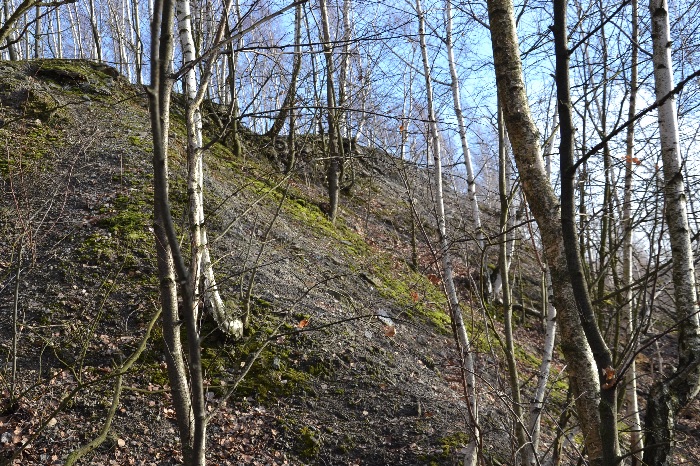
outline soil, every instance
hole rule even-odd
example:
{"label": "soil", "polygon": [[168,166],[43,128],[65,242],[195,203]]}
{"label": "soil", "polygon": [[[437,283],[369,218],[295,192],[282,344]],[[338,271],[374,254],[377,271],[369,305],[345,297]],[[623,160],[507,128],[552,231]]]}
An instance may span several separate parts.
{"label": "soil", "polygon": [[[354,186],[341,197],[340,217],[334,226],[324,216],[325,190],[317,138],[300,139],[298,162],[291,178],[280,173],[289,151],[286,144],[243,133],[244,156],[237,159],[223,143],[215,143],[205,156],[207,226],[222,296],[237,316],[250,304],[250,328],[242,340],[233,340],[218,330],[208,313],[201,320],[209,413],[207,456],[211,465],[390,465],[456,464],[471,435],[455,346],[432,244],[436,238],[428,169],[400,162],[382,149],[357,148],[346,182],[354,175]],[[152,230],[151,139],[145,94],[107,67],[87,62],[0,62],[0,134],[3,201],[0,205],[0,343],[4,359],[0,374],[5,401],[0,419],[0,456],[23,465],[63,464],[70,453],[99,435],[113,401],[118,369],[138,347],[158,306],[158,286]],[[165,366],[162,333],[156,325],[140,358],[122,380],[123,388],[105,441],[78,464],[115,465],[170,465],[183,463]],[[481,257],[468,233],[469,219],[462,196],[452,189],[447,196],[455,245],[457,280],[478,362],[484,459],[487,464],[512,464],[512,431],[505,367],[498,339],[503,330],[491,306],[482,307],[472,294]],[[171,202],[180,230],[186,231],[184,161],[185,133],[181,111],[174,107],[171,140]],[[542,327],[532,316],[518,316],[519,364],[526,394],[535,386]],[[563,363],[556,359],[544,423],[543,448],[550,444],[567,397]],[[679,423],[678,464],[698,464],[698,402],[685,409]],[[525,232],[518,257],[523,269],[519,299],[535,301],[539,291],[534,258]],[[407,184],[416,203],[417,264],[411,264],[411,214]],[[649,375],[659,354],[640,355],[641,371]],[[658,348],[667,366],[673,362],[672,337]],[[574,459],[578,440],[571,430],[563,453]],[[495,214],[484,201],[487,234],[494,234]],[[216,120],[207,120],[210,139],[217,134]],[[247,367],[251,369],[232,393],[228,391]],[[495,247],[484,256],[487,263],[496,263]],[[642,378],[642,392],[652,380]],[[250,357],[267,344],[255,361]]]}

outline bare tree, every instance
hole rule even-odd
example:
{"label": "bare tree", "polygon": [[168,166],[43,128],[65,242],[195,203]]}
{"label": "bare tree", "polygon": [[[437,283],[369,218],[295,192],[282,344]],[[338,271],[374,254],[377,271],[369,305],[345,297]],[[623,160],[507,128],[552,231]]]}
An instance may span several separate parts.
{"label": "bare tree", "polygon": [[328,215],[332,222],[336,220],[339,200],[342,157],[340,153],[342,149],[342,141],[338,141],[338,123],[334,81],[333,47],[330,35],[330,25],[326,0],[319,0],[319,6],[321,14],[322,29],[323,51],[326,62],[326,87],[329,152],[326,164],[326,172],[328,187],[329,202]]}
{"label": "bare tree", "polygon": [[[189,0],[177,0],[179,35],[183,57],[185,93],[187,98],[185,110],[186,114],[188,137],[188,181],[190,236],[192,256],[189,273],[195,302],[200,302],[200,280],[204,275],[204,297],[211,305],[213,314],[220,327],[227,332],[239,338],[242,334],[242,323],[240,319],[231,317],[231,311],[226,309],[219,292],[213,269],[205,224],[203,182],[203,128],[201,107],[212,73],[212,65],[219,54],[211,56],[198,82],[194,66],[197,58],[192,30],[191,15]],[[232,0],[228,0],[224,8],[224,16],[212,43],[217,45],[223,38],[228,11],[230,11]]]}
{"label": "bare tree", "polygon": [[75,0],[59,0],[53,1],[31,0],[24,0],[11,12],[11,4],[6,0],[3,6],[4,15],[3,22],[0,26],[0,48],[10,47],[12,51],[12,46],[18,39],[18,37],[12,37],[17,25],[24,16],[33,8],[35,9],[35,18],[33,22],[36,26],[35,32],[35,56],[39,51],[37,43],[41,34],[36,34],[36,31],[41,27],[39,19],[42,17],[41,8],[50,7],[57,7],[65,4],[78,2]]}
{"label": "bare tree", "polygon": [[615,377],[612,358],[612,354],[602,336],[595,316],[581,262],[580,251],[577,245],[579,235],[577,231],[575,198],[576,174],[574,166],[573,121],[569,77],[569,59],[568,36],[566,16],[567,12],[566,0],[554,0],[554,36],[556,63],[555,81],[557,90],[560,136],[561,204],[561,222],[563,246],[565,251],[567,268],[581,326],[594,357],[598,372],[602,376],[598,406],[600,423],[599,428],[603,458],[597,459],[605,464],[614,464],[620,456],[617,423],[617,403]]}
{"label": "bare tree", "polygon": [[464,458],[464,466],[476,466],[480,452],[481,440],[479,426],[475,364],[470,340],[466,330],[453,276],[452,255],[450,251],[450,242],[447,231],[443,193],[443,180],[440,139],[433,101],[432,80],[430,70],[426,40],[424,13],[422,9],[421,0],[416,0],[415,7],[419,28],[419,40],[421,51],[426,90],[429,132],[429,140],[431,144],[435,187],[437,218],[439,238],[439,253],[441,258],[443,278],[448,299],[455,337],[459,349],[465,394],[468,408],[467,419],[472,435],[465,451]]}
{"label": "bare tree", "polygon": [[[634,124],[630,124],[626,134],[626,144],[623,209],[622,215],[623,229],[622,264],[622,287],[627,290],[623,299],[623,318],[625,325],[625,335],[627,344],[631,352],[636,351],[635,321],[633,313],[632,265],[633,259],[632,255],[633,217],[632,203],[634,155]],[[643,444],[637,392],[637,375],[635,359],[632,359],[626,377],[626,389],[627,411],[631,423],[630,442],[630,451],[633,452],[632,459],[632,466],[639,466]],[[632,49],[630,73],[630,92],[628,112],[628,119],[632,120],[636,111],[637,90],[638,84],[638,9],[637,0],[632,0],[631,7],[632,36],[630,41]]]}
{"label": "bare tree", "polygon": [[655,96],[659,103],[658,116],[663,170],[666,219],[671,248],[676,317],[679,329],[678,338],[678,363],[673,375],[657,382],[653,387],[647,399],[647,409],[645,421],[646,436],[643,460],[645,464],[662,465],[672,464],[671,452],[674,446],[674,423],[679,411],[691,401],[700,391],[700,323],[693,253],[686,204],[687,198],[679,147],[679,133],[675,97],[672,92],[674,86],[668,4],[666,0],[652,0],[649,5],[651,10]]}
{"label": "bare tree", "polygon": [[518,43],[513,5],[510,0],[488,0],[488,10],[497,86],[501,94],[509,96],[503,102],[505,122],[524,191],[540,230],[546,258],[552,271],[552,282],[562,340],[562,350],[565,356],[587,451],[592,465],[604,465],[602,440],[600,431],[601,421],[598,409],[600,402],[600,380],[593,355],[580,321],[577,303],[571,284],[564,247],[559,201],[552,188],[544,166],[541,154],[539,132],[534,123],[527,98]]}
{"label": "bare tree", "polygon": [[[480,211],[476,189],[476,182],[471,153],[469,148],[461,100],[459,81],[453,47],[452,20],[452,0],[445,0],[445,43],[451,78],[451,85],[454,109],[457,120],[459,134],[462,150],[463,161],[467,172],[467,185],[468,201],[471,211],[476,239],[480,250],[484,251],[486,246],[484,234],[481,223]],[[484,295],[488,298],[493,293],[486,264],[481,260],[481,275],[484,288]]]}
{"label": "bare tree", "polygon": [[499,158],[499,187],[500,209],[499,225],[500,229],[499,240],[499,267],[502,283],[504,327],[505,339],[506,340],[504,349],[508,368],[508,378],[511,392],[513,421],[517,447],[514,462],[519,460],[526,466],[528,458],[524,451],[527,447],[525,427],[522,409],[521,392],[515,352],[515,346],[513,336],[513,312],[511,288],[509,278],[510,258],[507,252],[508,244],[508,226],[510,214],[510,204],[513,198],[510,194],[509,171],[506,167],[509,163],[507,153],[505,131],[501,103],[499,98],[498,109]]}
{"label": "bare tree", "polygon": [[[148,89],[149,105],[153,143],[154,195],[154,229],[160,285],[161,306],[163,310],[163,337],[167,350],[165,354],[179,433],[185,463],[199,466],[204,464],[205,429],[204,422],[204,403],[200,346],[196,325],[194,291],[190,287],[190,283],[171,214],[168,189],[168,150],[171,94],[173,84],[171,69],[173,53],[173,33],[175,10],[174,0],[155,0],[151,25],[151,81]],[[186,363],[180,333],[181,318],[178,302],[178,284],[182,294],[182,318],[188,336],[187,357]],[[199,412],[195,415],[193,403]]]}

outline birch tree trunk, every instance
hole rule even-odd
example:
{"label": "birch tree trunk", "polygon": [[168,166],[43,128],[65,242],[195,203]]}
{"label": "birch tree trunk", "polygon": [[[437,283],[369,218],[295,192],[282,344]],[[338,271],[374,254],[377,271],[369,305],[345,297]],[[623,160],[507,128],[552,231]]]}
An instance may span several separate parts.
{"label": "birch tree trunk", "polygon": [[[3,10],[4,14],[2,26],[0,29],[0,43],[6,40],[7,44],[9,57],[11,61],[18,61],[18,55],[16,45],[14,42],[13,25],[10,21],[11,16],[10,12],[13,7],[12,0],[4,0]],[[7,30],[6,34],[3,34],[3,30]]]}
{"label": "birch tree trunk", "polygon": [[139,6],[139,1],[131,1],[130,18],[130,23],[132,31],[132,44],[135,60],[135,65],[136,83],[140,85],[142,84],[143,56],[143,43],[141,37],[141,32]]}
{"label": "birch tree trunk", "polygon": [[72,41],[74,45],[74,53],[77,54],[76,58],[86,58],[84,51],[82,37],[82,33],[79,20],[78,21],[79,16],[77,7],[74,3],[73,6],[68,8],[68,12],[69,22],[71,30]]}
{"label": "birch tree trunk", "polygon": [[474,359],[469,338],[467,334],[453,278],[452,258],[450,252],[450,241],[447,234],[442,182],[441,151],[438,129],[434,109],[432,90],[432,81],[428,57],[425,35],[425,20],[420,0],[416,0],[415,7],[419,25],[419,39],[422,57],[426,89],[429,131],[429,137],[433,154],[434,172],[436,186],[435,190],[440,252],[443,270],[443,279],[450,307],[450,315],[452,319],[461,358],[465,384],[465,394],[468,405],[468,419],[473,435],[466,449],[464,460],[464,466],[476,466],[480,450],[481,441],[478,420],[478,407],[476,393],[476,379]]}
{"label": "birch tree trunk", "polygon": [[[542,311],[545,317],[545,335],[542,354],[542,361],[539,367],[537,386],[530,404],[527,434],[531,443],[529,448],[524,449],[528,466],[535,466],[539,464],[537,456],[540,438],[542,414],[554,349],[557,325],[556,320],[557,313],[553,303],[553,292],[551,274],[546,259],[540,262],[543,276],[543,302]],[[558,108],[555,108],[552,124],[552,133],[544,148],[545,166],[546,179],[551,180],[551,157],[554,135],[558,127]]]}
{"label": "birch tree trunk", "polygon": [[526,95],[512,0],[487,0],[497,86],[503,97],[503,107],[505,120],[523,188],[541,233],[545,256],[551,268],[555,305],[558,311],[558,321],[561,331],[561,346],[565,357],[571,386],[575,396],[578,415],[588,456],[592,465],[603,465],[603,451],[600,430],[600,415],[598,409],[600,402],[600,382],[597,369],[590,346],[583,331],[567,267],[560,217],[559,201],[552,188],[545,170],[541,154],[539,133],[534,123]]}
{"label": "birch tree trunk", "polygon": [[338,127],[340,138],[350,138],[349,112],[346,111],[347,104],[349,99],[348,95],[350,68],[350,43],[352,36],[352,23],[351,19],[352,9],[352,0],[343,0],[342,12],[343,32],[343,39],[338,84],[338,104],[339,108],[338,121]]}
{"label": "birch tree trunk", "polygon": [[34,27],[33,55],[35,59],[42,58],[43,54],[42,52],[43,50],[41,39],[42,35],[42,24],[41,7],[37,6],[33,9],[35,10]]}
{"label": "birch tree trunk", "polygon": [[[242,157],[242,146],[239,134],[239,87],[236,83],[238,69],[239,55],[238,49],[242,48],[242,36],[239,36],[235,43],[231,42],[227,45],[227,56],[229,72],[228,83],[231,104],[230,117],[230,137],[233,154],[237,157]],[[240,25],[242,20],[239,0],[234,0],[234,14],[238,25]],[[232,35],[230,20],[227,20],[226,27],[226,34],[228,38]]]}
{"label": "birch tree trunk", "polygon": [[[462,109],[459,82],[453,48],[452,31],[452,0],[445,0],[445,6],[446,28],[445,42],[451,78],[451,85],[455,115],[456,115],[465,168],[467,172],[468,200],[471,210],[476,238],[480,251],[484,251],[486,246],[480,218],[480,212],[476,190],[476,184],[471,154],[468,144],[465,124]],[[481,269],[482,285],[484,288],[484,294],[487,302],[492,293],[491,281],[489,277],[488,269],[483,261],[481,261]]]}
{"label": "birch tree trunk", "polygon": [[695,283],[695,272],[687,213],[685,185],[679,148],[679,136],[675,96],[670,93],[674,86],[668,4],[666,0],[650,0],[652,23],[653,59],[656,100],[667,99],[658,107],[658,117],[663,168],[666,218],[671,247],[676,318],[678,325],[678,363],[673,375],[656,383],[653,387],[647,400],[645,452],[643,459],[645,463],[660,466],[671,464],[674,441],[674,425],[678,412],[697,395],[700,388],[700,322],[698,316],[699,309]]}
{"label": "birch tree trunk", "polygon": [[[180,334],[180,318],[178,306],[178,283],[182,284],[184,310],[192,310],[194,303],[187,279],[187,270],[180,254],[178,238],[173,224],[168,197],[168,156],[170,101],[173,83],[170,77],[173,52],[174,5],[172,0],[155,0],[151,25],[151,82],[148,88],[149,107],[154,150],[153,155],[154,183],[154,230],[160,286],[161,305],[163,309],[163,338],[167,349],[165,356],[183,455],[187,464],[203,465],[203,443],[201,461],[193,461],[192,447],[195,443],[195,419],[189,382],[191,377],[201,378],[201,360],[198,351],[193,354],[192,349],[199,346],[199,340],[195,334],[189,332],[194,321],[190,312],[185,312],[185,325],[189,335],[189,361],[185,362]],[[200,388],[193,385],[192,390]]]}
{"label": "birch tree trunk", "polygon": [[98,27],[97,16],[94,0],[89,0],[88,3],[91,27],[93,39],[93,49],[94,57],[100,64],[103,60],[101,41],[101,37],[100,32]]}
{"label": "birch tree trunk", "polygon": [[[200,281],[204,276],[204,299],[210,303],[214,318],[223,331],[235,337],[242,336],[243,327],[240,319],[231,317],[231,311],[226,309],[219,292],[211,261],[205,222],[203,196],[203,170],[202,149],[203,145],[201,103],[211,76],[211,69],[214,59],[210,59],[207,69],[198,83],[195,68],[188,65],[197,59],[192,31],[191,12],[189,0],[177,0],[179,34],[184,64],[187,68],[184,77],[184,85],[187,102],[185,111],[186,115],[188,136],[188,181],[190,236],[192,256],[189,278],[196,303],[200,302]],[[223,35],[223,26],[220,26],[214,43],[218,43]],[[231,2],[230,0],[224,11],[230,11]]]}
{"label": "birch tree trunk", "polygon": [[511,201],[509,192],[507,151],[505,141],[505,130],[503,126],[503,117],[500,97],[498,103],[499,166],[500,227],[499,244],[499,262],[498,266],[501,274],[503,297],[504,328],[506,344],[505,348],[512,402],[511,407],[513,415],[513,421],[517,447],[513,460],[514,464],[522,462],[523,466],[527,466],[526,457],[524,451],[527,447],[522,410],[521,393],[515,354],[513,335],[511,290],[509,278],[510,257],[507,252],[508,244],[507,238],[510,209],[509,205]]}
{"label": "birch tree trunk", "polygon": [[[635,330],[633,310],[632,271],[632,237],[633,233],[632,210],[633,168],[635,123],[628,125],[626,136],[626,153],[622,221],[623,227],[622,264],[622,287],[627,290],[624,297],[624,303],[622,312],[625,325],[625,336],[628,343],[634,338]],[[631,466],[639,466],[642,454],[643,443],[637,391],[637,377],[635,360],[633,359],[626,375],[626,387],[627,417],[630,421],[630,452],[637,452],[632,455]],[[636,112],[636,102],[638,82],[638,0],[632,0],[631,6],[632,26],[631,44],[632,48],[630,78],[630,96],[628,112],[628,120],[632,119]],[[629,349],[633,354],[636,350],[637,345],[633,341]]]}
{"label": "birch tree trunk", "polygon": [[319,0],[319,6],[321,14],[322,31],[323,51],[326,62],[326,96],[327,100],[329,151],[327,166],[327,175],[329,202],[329,206],[328,215],[331,222],[335,222],[338,209],[340,185],[341,164],[340,149],[341,143],[338,139],[337,122],[338,124],[335,95],[334,78],[333,47],[331,42],[329,21],[326,0]]}
{"label": "birch tree trunk", "polygon": [[[295,99],[291,100],[288,111],[289,121],[288,148],[288,156],[285,162],[285,172],[288,173],[292,171],[296,162],[296,130],[297,122],[296,81],[294,77],[292,78]],[[294,55],[295,65],[301,68],[302,54],[301,36],[302,32],[302,4],[295,5],[295,38]]]}
{"label": "birch tree trunk", "polygon": [[[297,95],[296,91],[298,78],[301,69],[302,61],[302,56],[300,52],[301,34],[302,6],[300,3],[295,6],[295,49],[292,68],[292,72],[288,90],[279,112],[274,121],[271,127],[264,136],[272,138],[276,138],[282,129],[287,118],[293,111],[295,104]],[[290,119],[290,125],[292,124]]]}

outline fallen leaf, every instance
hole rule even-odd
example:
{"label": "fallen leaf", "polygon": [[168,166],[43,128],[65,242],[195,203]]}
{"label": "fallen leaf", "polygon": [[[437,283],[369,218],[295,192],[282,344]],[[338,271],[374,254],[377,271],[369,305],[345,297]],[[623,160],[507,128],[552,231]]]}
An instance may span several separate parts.
{"label": "fallen leaf", "polygon": [[436,286],[440,284],[441,280],[437,275],[433,274],[429,274],[426,276],[431,283]]}

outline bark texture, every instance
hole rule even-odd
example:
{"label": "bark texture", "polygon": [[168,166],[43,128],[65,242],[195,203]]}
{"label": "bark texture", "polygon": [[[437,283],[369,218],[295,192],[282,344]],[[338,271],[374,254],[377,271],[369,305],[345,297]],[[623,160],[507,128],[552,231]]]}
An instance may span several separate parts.
{"label": "bark texture", "polygon": [[338,141],[337,118],[337,112],[335,96],[333,51],[326,0],[319,0],[319,7],[321,12],[323,51],[326,62],[326,95],[327,99],[329,151],[329,155],[327,163],[327,175],[329,202],[329,206],[328,215],[331,222],[335,222],[338,209],[341,172],[341,164],[340,147],[342,144]]}
{"label": "bark texture", "polygon": [[[461,95],[455,57],[453,47],[452,20],[452,0],[445,0],[445,6],[446,28],[445,43],[451,79],[451,86],[455,116],[456,116],[464,163],[467,173],[467,195],[477,241],[481,252],[486,248],[485,239],[480,218],[480,210],[476,190],[476,183],[471,154],[467,139],[466,125],[464,119],[461,103]],[[493,292],[487,266],[482,260],[481,267],[482,284],[484,288],[483,293],[488,300]]]}
{"label": "bark texture", "polygon": [[[212,60],[203,68],[199,82],[194,67],[190,65],[197,59],[189,0],[177,0],[179,35],[183,58],[183,65],[187,67],[184,76],[184,84],[186,100],[186,113],[188,141],[187,157],[188,163],[188,183],[190,242],[192,254],[189,273],[190,287],[194,294],[195,305],[199,306],[201,300],[200,291],[200,281],[204,278],[204,297],[211,305],[212,313],[221,330],[237,338],[242,336],[243,326],[241,320],[232,316],[231,310],[227,310],[220,295],[211,260],[204,211],[203,172],[203,127],[201,109],[201,103],[211,76]],[[219,42],[223,35],[223,24],[221,24],[214,39],[215,44]],[[230,0],[226,6],[226,11],[230,10]]]}
{"label": "bark texture", "polygon": [[592,352],[582,328],[567,266],[560,218],[561,212],[559,202],[552,188],[545,170],[540,145],[540,136],[531,114],[526,94],[517,36],[513,5],[511,0],[487,0],[496,78],[499,92],[503,97],[504,117],[524,191],[541,233],[545,256],[551,270],[555,305],[558,311],[558,321],[561,333],[562,350],[567,361],[567,370],[576,401],[577,410],[586,448],[591,464],[603,465],[603,451],[600,430],[600,415],[598,409],[600,402],[600,383]]}
{"label": "bark texture", "polygon": [[[652,389],[647,401],[646,426],[646,448],[643,459],[644,463],[660,466],[671,464],[671,455],[674,445],[674,426],[678,412],[697,395],[700,388],[700,329],[693,257],[687,213],[685,185],[683,175],[683,164],[680,156],[678,126],[675,96],[671,95],[658,109],[658,113],[663,169],[666,218],[671,246],[676,317],[679,325],[678,344],[679,357],[676,370],[671,376],[658,382]],[[652,21],[653,58],[656,98],[658,102],[674,89],[668,4],[666,0],[651,0],[650,5]]]}
{"label": "bark texture", "polygon": [[[593,353],[598,374],[602,374],[599,410],[601,446],[604,464],[615,465],[620,454],[617,425],[617,405],[615,375],[611,353],[600,332],[591,301],[577,242],[579,235],[576,225],[576,204],[575,199],[576,171],[574,167],[574,131],[570,90],[568,37],[566,16],[567,12],[567,0],[554,0],[554,37],[556,62],[555,77],[560,125],[561,214],[562,238],[570,280],[582,328]],[[607,197],[608,178],[606,174],[606,192],[603,198]],[[605,236],[605,222],[601,236]],[[601,240],[601,248],[606,247]]]}
{"label": "bark texture", "polygon": [[437,218],[440,246],[440,255],[442,262],[444,284],[450,307],[450,314],[456,339],[459,346],[464,382],[464,393],[468,403],[468,410],[467,417],[469,426],[472,431],[472,437],[465,450],[464,459],[464,466],[476,466],[480,450],[480,437],[478,419],[478,406],[476,394],[476,378],[474,358],[469,338],[467,334],[453,277],[452,257],[450,251],[450,242],[447,233],[442,181],[441,154],[440,141],[433,103],[432,84],[425,34],[425,21],[422,9],[421,0],[416,0],[415,7],[419,22],[419,37],[427,96],[429,135],[433,154]]}
{"label": "bark texture", "polygon": [[[632,274],[632,236],[633,232],[632,213],[633,168],[635,123],[628,125],[626,140],[625,176],[622,219],[623,227],[622,266],[622,287],[627,289],[624,298],[622,315],[626,344],[630,344],[630,351],[635,352],[637,347],[636,342],[633,307]],[[631,466],[639,466],[641,461],[643,445],[641,423],[637,391],[637,377],[635,360],[632,360],[626,375],[626,389],[627,415],[630,425],[630,441],[629,448],[630,452],[639,452],[633,454],[631,460]],[[636,112],[636,101],[638,82],[638,0],[632,0],[631,7],[632,21],[632,29],[631,44],[632,48],[630,76],[630,96],[628,112],[628,120],[632,120]]]}

